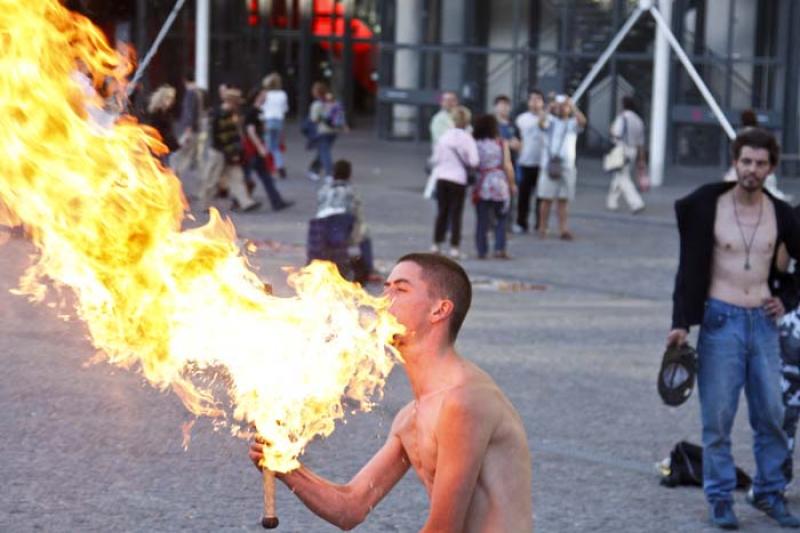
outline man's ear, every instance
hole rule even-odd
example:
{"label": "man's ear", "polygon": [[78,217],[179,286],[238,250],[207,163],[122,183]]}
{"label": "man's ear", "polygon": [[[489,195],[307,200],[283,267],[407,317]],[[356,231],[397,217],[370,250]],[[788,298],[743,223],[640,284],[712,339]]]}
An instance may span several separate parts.
{"label": "man's ear", "polygon": [[448,299],[439,299],[436,303],[431,313],[431,323],[436,323],[448,319],[451,315],[454,309],[454,305],[452,301]]}

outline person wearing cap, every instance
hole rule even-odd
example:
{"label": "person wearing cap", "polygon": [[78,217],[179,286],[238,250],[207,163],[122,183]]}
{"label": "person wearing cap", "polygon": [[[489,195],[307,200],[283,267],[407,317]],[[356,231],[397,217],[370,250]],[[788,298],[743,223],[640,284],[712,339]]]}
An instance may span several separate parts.
{"label": "person wearing cap", "polygon": [[697,381],[701,411],[703,451],[703,488],[710,507],[710,521],[719,528],[734,529],[739,525],[733,510],[732,492],[736,485],[735,468],[731,452],[731,431],[743,387],[748,403],[750,423],[754,433],[754,451],[757,469],[754,479],[752,504],[785,527],[800,528],[800,520],[789,511],[783,493],[787,482],[781,468],[787,456],[787,438],[782,428],[784,410],[781,397],[779,341],[776,320],[784,313],[784,305],[777,296],[775,257],[780,246],[784,244],[791,257],[800,257],[800,226],[789,205],[764,190],[764,181],[778,163],[780,149],[774,136],[765,130],[753,128],[740,133],[731,147],[738,181],[704,185],[675,203],[675,208],[680,239],[680,256],[673,297],[672,328],[667,337],[667,346],[680,346],[686,343],[690,326],[699,324]]}

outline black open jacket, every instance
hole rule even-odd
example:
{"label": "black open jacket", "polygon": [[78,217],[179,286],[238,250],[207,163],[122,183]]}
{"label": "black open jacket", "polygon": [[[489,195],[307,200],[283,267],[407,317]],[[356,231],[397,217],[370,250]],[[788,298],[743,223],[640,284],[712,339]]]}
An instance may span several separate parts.
{"label": "black open jacket", "polygon": [[[734,182],[706,184],[674,204],[680,238],[680,257],[673,295],[672,329],[681,328],[688,330],[692,325],[701,324],[711,279],[711,269],[714,246],[714,228],[716,215],[717,201],[720,196],[735,186]],[[800,221],[787,203],[775,198],[765,190],[767,195],[774,205],[777,227],[776,255],[780,244],[785,244],[790,256],[800,260]],[[775,266],[774,254],[768,282],[771,294],[781,297],[787,310],[796,306],[799,286],[795,284],[795,277],[780,273]]]}

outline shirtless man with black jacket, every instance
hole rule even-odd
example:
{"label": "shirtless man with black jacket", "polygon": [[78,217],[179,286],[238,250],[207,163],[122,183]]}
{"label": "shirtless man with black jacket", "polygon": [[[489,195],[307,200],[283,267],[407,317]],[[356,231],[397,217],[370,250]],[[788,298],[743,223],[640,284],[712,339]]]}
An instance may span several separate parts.
{"label": "shirtless man with black jacket", "polygon": [[753,128],[739,134],[733,144],[733,154],[738,182],[704,185],[675,205],[680,237],[680,262],[675,282],[672,329],[667,338],[667,345],[685,344],[690,326],[700,324],[698,343],[698,384],[703,432],[703,468],[704,490],[709,505],[712,524],[724,529],[737,529],[738,523],[732,507],[732,492],[736,483],[730,436],[741,390],[745,390],[753,433],[757,469],[753,485],[753,504],[784,527],[800,527],[800,521],[788,511],[783,494],[786,483],[781,467],[787,456],[787,438],[782,428],[783,414],[780,383],[780,360],[777,321],[785,308],[777,296],[776,254],[782,244],[793,258],[800,258],[800,226],[789,205],[771,196],[763,187],[764,181],[778,163],[779,147],[774,137],[767,131]]}

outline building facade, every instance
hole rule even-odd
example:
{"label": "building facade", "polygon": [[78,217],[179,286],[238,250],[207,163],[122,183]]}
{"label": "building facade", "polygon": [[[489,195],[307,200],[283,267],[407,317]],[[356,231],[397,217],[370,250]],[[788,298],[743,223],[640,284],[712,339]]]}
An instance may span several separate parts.
{"label": "building facade", "polygon": [[[210,86],[225,82],[246,88],[256,84],[269,70],[283,73],[294,113],[303,114],[309,103],[311,83],[326,79],[354,117],[369,116],[380,138],[427,140],[427,122],[436,110],[440,91],[453,89],[473,111],[487,110],[494,97],[504,93],[520,106],[530,88],[569,93],[575,89],[637,5],[636,0],[211,0]],[[800,63],[793,51],[800,49],[800,3],[795,0],[670,0],[672,30],[735,128],[742,109],[755,108],[762,123],[779,135],[790,162],[800,151]],[[581,141],[584,152],[600,152],[605,145],[609,123],[617,111],[622,95],[634,96],[646,121],[650,117],[655,23],[647,13],[640,18],[578,104],[589,117],[589,126]],[[668,92],[668,162],[684,165],[727,165],[729,142],[686,72],[672,54]],[[172,7],[174,0],[129,0],[114,3],[113,13],[101,12],[105,1],[77,0],[102,20],[104,28],[120,39],[133,41],[139,50],[146,50]],[[194,0],[188,0],[145,78],[150,86],[165,82],[177,85],[183,72],[194,67]],[[789,162],[783,172],[798,174],[798,164]]]}

